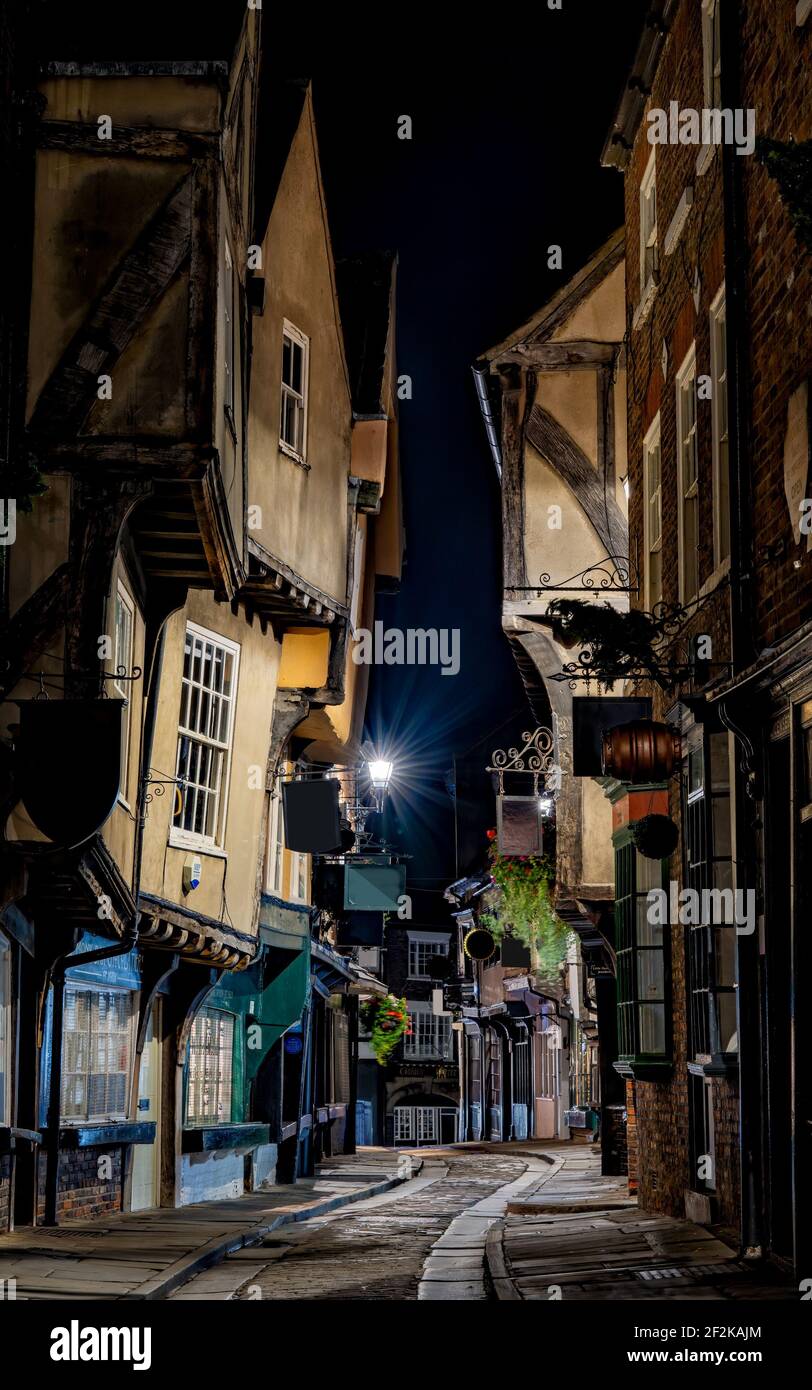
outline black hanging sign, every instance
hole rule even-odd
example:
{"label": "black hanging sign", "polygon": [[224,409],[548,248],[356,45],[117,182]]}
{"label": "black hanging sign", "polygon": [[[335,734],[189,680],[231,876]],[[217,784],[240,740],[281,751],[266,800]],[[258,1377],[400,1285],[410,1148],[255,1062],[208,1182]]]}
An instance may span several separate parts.
{"label": "black hanging sign", "polygon": [[308,780],[283,782],[282,787],[286,846],[290,851],[312,854],[327,854],[337,851],[341,844],[341,828],[339,812],[339,782],[333,778],[319,778]]}
{"label": "black hanging sign", "polygon": [[20,728],[15,740],[15,776],[19,795],[32,822],[50,841],[67,848],[82,844],[106,823],[119,795],[121,768],[123,699],[74,700],[34,699],[16,702],[20,710]]}

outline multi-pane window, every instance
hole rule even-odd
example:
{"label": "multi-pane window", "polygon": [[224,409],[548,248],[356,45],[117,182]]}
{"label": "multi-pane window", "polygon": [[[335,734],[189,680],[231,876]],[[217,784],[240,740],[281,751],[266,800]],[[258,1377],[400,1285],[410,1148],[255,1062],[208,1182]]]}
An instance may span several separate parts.
{"label": "multi-pane window", "polygon": [[224,406],[233,423],[235,394],[234,374],[235,370],[235,303],[233,262],[229,247],[226,243],[224,252],[223,296],[224,312],[223,330],[224,352]]}
{"label": "multi-pane window", "polygon": [[715,564],[720,564],[730,556],[730,512],[727,365],[725,296],[723,288],[715,298],[710,309],[713,445],[714,508],[715,530]]}
{"label": "multi-pane window", "polygon": [[688,754],[683,767],[684,795],[684,883],[698,894],[700,922],[687,925],[690,1004],[689,1048],[694,1061],[709,1061],[738,1051],[736,1013],[736,937],[733,883],[728,732],[722,731],[704,735],[700,726],[688,734]]}
{"label": "multi-pane window", "polygon": [[304,853],[291,852],[290,859],[290,891],[289,896],[291,900],[305,903],[309,902],[309,874],[310,856]]}
{"label": "multi-pane window", "polygon": [[88,1121],[121,1120],[128,1118],[130,1082],[136,1011],[133,991],[87,986],[66,985],[64,999],[61,1111],[62,1122],[68,1124]]}
{"label": "multi-pane window", "polygon": [[539,1063],[537,1083],[539,1097],[554,1099],[560,1095],[560,1032],[556,1024],[546,1032],[539,1036]]}
{"label": "multi-pane window", "polygon": [[451,1015],[434,1015],[430,1004],[419,1002],[408,1002],[408,1010],[410,1031],[404,1037],[404,1056],[409,1059],[448,1060],[452,1054]]}
{"label": "multi-pane window", "polygon": [[409,955],[408,974],[411,979],[427,979],[432,978],[430,973],[429,962],[431,956],[449,957],[449,941],[448,937],[419,936],[415,934],[409,934]]}
{"label": "multi-pane window", "polygon": [[235,1022],[235,1016],[220,1009],[204,1008],[195,1017],[189,1038],[186,1110],[186,1124],[190,1126],[203,1126],[231,1122],[232,1116]]}
{"label": "multi-pane window", "polygon": [[721,108],[721,56],[720,27],[721,7],[720,0],[702,0],[702,26],[704,97],[706,107],[717,109]]}
{"label": "multi-pane window", "polygon": [[284,819],[281,807],[281,783],[278,778],[273,793],[270,798],[268,821],[268,837],[266,861],[265,891],[278,896],[282,891],[282,876],[284,856]]}
{"label": "multi-pane window", "polygon": [[[114,617],[114,673],[130,676],[133,668],[134,608],[133,601],[120,581],[116,587]],[[116,695],[125,701],[121,725],[122,738],[120,772],[120,797],[127,800],[131,715],[129,682],[113,680]]]}
{"label": "multi-pane window", "polygon": [[644,522],[645,544],[645,590],[646,606],[650,612],[662,599],[662,487],[660,418],[658,414],[647,432],[644,442]]}
{"label": "multi-pane window", "polygon": [[12,1066],[11,1033],[12,1024],[11,1003],[11,948],[5,937],[0,933],[0,1124],[8,1126],[11,1122],[11,1088]]}
{"label": "multi-pane window", "polygon": [[652,152],[640,188],[640,278],[641,294],[646,291],[651,281],[656,278],[658,267],[656,183],[656,166],[654,150]]}
{"label": "multi-pane window", "polygon": [[635,848],[629,832],[619,832],[616,842],[616,893],[615,904],[619,1057],[642,1067],[647,1064],[662,1065],[669,1060],[669,1041],[667,1020],[666,935],[661,901],[657,909],[648,893],[663,889],[663,861],[645,857]]}
{"label": "multi-pane window", "polygon": [[692,345],[677,375],[677,459],[678,473],[680,602],[686,605],[696,598],[699,590],[699,529],[698,458],[696,379],[695,349]]}
{"label": "multi-pane window", "polygon": [[283,330],[280,436],[280,443],[295,454],[297,458],[304,460],[306,451],[309,339],[291,324],[285,320]]}
{"label": "multi-pane window", "polygon": [[239,647],[189,623],[186,632],[179,723],[176,774],[184,783],[174,817],[174,831],[193,838],[195,842],[214,845],[222,843],[233,731]]}

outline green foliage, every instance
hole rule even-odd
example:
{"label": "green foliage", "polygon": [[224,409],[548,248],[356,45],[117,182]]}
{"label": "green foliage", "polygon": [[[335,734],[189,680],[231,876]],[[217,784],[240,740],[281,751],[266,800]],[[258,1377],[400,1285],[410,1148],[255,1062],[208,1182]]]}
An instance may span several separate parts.
{"label": "green foliage", "polygon": [[800,142],[782,142],[760,136],[756,142],[756,154],[770,175],[778,183],[782,199],[788,209],[797,239],[812,252],[812,140]]}
{"label": "green foliage", "polygon": [[545,856],[500,856],[493,844],[490,851],[490,863],[493,880],[500,890],[499,902],[495,907],[480,915],[480,921],[500,942],[507,933],[530,949],[534,971],[551,980],[557,978],[561,962],[566,956],[569,934],[553,908],[551,896],[553,869]]}
{"label": "green foliage", "polygon": [[646,671],[657,683],[662,683],[662,674],[653,648],[662,635],[662,621],[641,610],[618,611],[608,603],[598,604],[593,601],[557,599],[548,604],[548,615],[553,621],[554,636],[566,646],[580,646],[589,653],[589,665],[608,673],[602,682],[608,690],[627,673]]}
{"label": "green foliage", "polygon": [[362,1024],[371,1031],[371,1045],[379,1065],[386,1065],[390,1055],[408,1029],[408,1013],[405,999],[389,994],[382,998],[377,998],[367,1001],[361,1006],[360,1015]]}

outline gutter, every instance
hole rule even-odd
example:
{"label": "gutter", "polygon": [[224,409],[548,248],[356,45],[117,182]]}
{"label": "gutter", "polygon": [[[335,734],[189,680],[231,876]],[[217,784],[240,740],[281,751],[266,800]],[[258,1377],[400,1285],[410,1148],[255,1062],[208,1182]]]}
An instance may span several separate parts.
{"label": "gutter", "polygon": [[498,478],[501,483],[502,475],[502,463],[500,438],[492,403],[488,384],[489,378],[489,367],[486,362],[480,361],[471,366],[480,408],[488,441],[494,461]]}
{"label": "gutter", "polygon": [[664,45],[679,5],[679,0],[654,0],[645,18],[644,28],[638,43],[631,70],[618,103],[614,120],[605,141],[600,160],[602,167],[614,167],[622,172],[626,169]]}

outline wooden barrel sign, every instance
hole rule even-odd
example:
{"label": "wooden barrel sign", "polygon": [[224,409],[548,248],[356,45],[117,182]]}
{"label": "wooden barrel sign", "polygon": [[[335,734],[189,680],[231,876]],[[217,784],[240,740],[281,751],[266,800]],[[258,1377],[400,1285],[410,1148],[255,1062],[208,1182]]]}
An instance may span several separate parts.
{"label": "wooden barrel sign", "polygon": [[637,720],[611,728],[602,734],[602,774],[630,784],[663,782],[671,776],[679,764],[681,749],[680,734],[669,725],[649,720]]}

